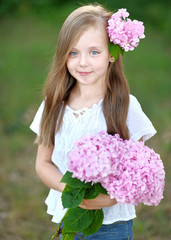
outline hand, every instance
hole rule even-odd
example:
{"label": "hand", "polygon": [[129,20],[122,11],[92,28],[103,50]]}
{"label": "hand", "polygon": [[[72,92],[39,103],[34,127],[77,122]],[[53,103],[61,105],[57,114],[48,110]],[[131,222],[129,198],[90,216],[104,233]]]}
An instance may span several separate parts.
{"label": "hand", "polygon": [[118,202],[114,199],[111,199],[109,195],[101,194],[100,194],[94,199],[83,199],[83,200],[79,206],[80,208],[87,209],[100,209],[104,207],[110,207],[116,204]]}

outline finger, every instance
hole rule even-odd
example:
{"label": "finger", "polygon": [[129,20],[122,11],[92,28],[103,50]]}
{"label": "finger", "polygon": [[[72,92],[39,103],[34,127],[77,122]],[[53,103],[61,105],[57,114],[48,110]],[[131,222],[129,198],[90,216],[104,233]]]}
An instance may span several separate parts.
{"label": "finger", "polygon": [[80,203],[79,207],[85,209],[86,209],[85,205],[81,204]]}

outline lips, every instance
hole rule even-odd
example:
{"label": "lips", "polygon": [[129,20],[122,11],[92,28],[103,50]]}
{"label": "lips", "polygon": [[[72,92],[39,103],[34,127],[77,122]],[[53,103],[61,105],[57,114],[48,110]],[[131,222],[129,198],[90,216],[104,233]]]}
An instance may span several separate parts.
{"label": "lips", "polygon": [[91,74],[91,72],[80,72],[78,73],[82,76],[87,76]]}

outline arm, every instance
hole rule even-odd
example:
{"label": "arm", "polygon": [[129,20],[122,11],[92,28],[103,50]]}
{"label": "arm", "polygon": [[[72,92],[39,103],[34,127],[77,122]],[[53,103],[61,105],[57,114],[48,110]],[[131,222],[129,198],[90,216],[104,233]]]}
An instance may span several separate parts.
{"label": "arm", "polygon": [[109,195],[101,194],[100,194],[94,199],[83,199],[82,203],[78,206],[84,209],[100,209],[104,207],[111,207],[117,203],[118,202],[114,199],[111,199]]}
{"label": "arm", "polygon": [[[65,187],[65,183],[60,183],[60,181],[63,175],[60,173],[56,166],[52,163],[51,158],[53,150],[53,148],[49,148],[42,145],[41,144],[38,148],[36,162],[36,170],[37,174],[44,184],[48,186],[50,188],[52,188],[61,192],[63,191]],[[100,195],[96,198],[91,200],[83,200],[80,206],[81,208],[90,209],[99,209],[103,207],[108,207],[113,205],[117,203],[115,199],[110,199],[109,195],[99,194]]]}
{"label": "arm", "polygon": [[53,163],[51,159],[53,148],[49,148],[42,145],[39,145],[38,148],[36,162],[36,170],[37,174],[44,184],[48,186],[50,188],[52,188],[61,192],[62,192],[65,186],[65,184],[64,183],[60,183],[60,181],[63,175],[60,172],[57,168]]}

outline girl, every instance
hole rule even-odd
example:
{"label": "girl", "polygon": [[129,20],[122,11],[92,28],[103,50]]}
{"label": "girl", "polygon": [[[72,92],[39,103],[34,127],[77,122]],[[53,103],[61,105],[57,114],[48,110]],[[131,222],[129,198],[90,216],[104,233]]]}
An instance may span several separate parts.
{"label": "girl", "polygon": [[[105,129],[110,134],[118,133],[123,139],[146,140],[153,136],[156,132],[152,124],[142,110],[140,104],[134,96],[130,95],[122,67],[121,56],[116,60],[108,51],[108,46],[109,38],[106,29],[108,20],[112,14],[99,5],[88,5],[79,8],[70,14],[63,25],[59,35],[56,52],[51,69],[48,76],[44,90],[44,99],[30,127],[37,135],[38,149],[36,163],[36,171],[41,180],[51,189],[46,200],[47,208],[47,212],[52,215],[52,222],[59,223],[66,211],[63,207],[61,201],[61,194],[65,187],[65,183],[59,183],[63,175],[67,170],[67,154],[72,149],[74,142],[82,136],[88,134],[95,134]],[[119,240],[132,239],[132,219],[136,217],[134,205],[126,204],[121,205],[107,195],[100,194],[96,199],[88,200],[83,200],[80,207],[86,209],[98,209],[103,208],[104,214],[104,219],[103,224],[98,232],[90,236],[83,238],[82,232],[76,235],[75,239],[88,239]]]}

